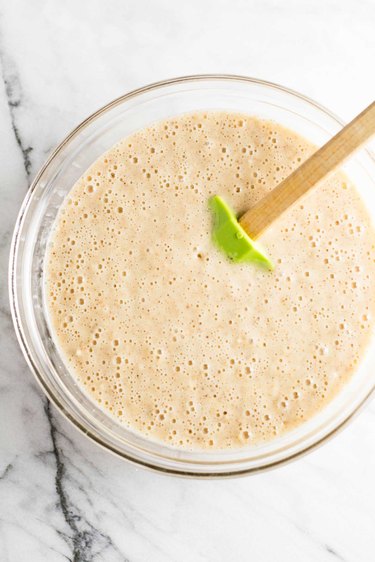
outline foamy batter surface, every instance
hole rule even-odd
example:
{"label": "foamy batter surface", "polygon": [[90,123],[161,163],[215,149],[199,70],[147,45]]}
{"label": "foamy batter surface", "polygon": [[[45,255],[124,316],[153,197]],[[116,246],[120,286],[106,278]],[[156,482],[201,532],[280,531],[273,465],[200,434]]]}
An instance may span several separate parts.
{"label": "foamy batter surface", "polygon": [[58,216],[46,260],[46,297],[55,338],[73,374],[97,403],[129,428],[171,445],[188,448],[217,448],[236,447],[271,439],[311,418],[335,396],[358,366],[369,339],[374,320],[375,300],[374,229],[357,192],[344,175],[337,173],[274,224],[262,238],[262,244],[276,265],[275,272],[267,272],[253,265],[232,265],[212,244],[208,198],[214,194],[222,195],[236,211],[244,211],[280,182],[315,149],[306,140],[279,125],[236,113],[206,112],[164,121],[130,136],[102,156],[72,188]]}

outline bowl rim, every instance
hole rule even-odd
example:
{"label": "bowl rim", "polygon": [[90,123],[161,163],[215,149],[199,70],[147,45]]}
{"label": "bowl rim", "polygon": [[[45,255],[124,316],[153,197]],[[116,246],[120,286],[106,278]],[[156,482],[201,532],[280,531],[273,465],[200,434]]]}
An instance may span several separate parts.
{"label": "bowl rim", "polygon": [[[126,460],[136,466],[141,466],[155,472],[182,477],[206,479],[237,477],[266,471],[286,464],[303,456],[319,447],[343,429],[359,412],[369,400],[375,391],[375,383],[353,410],[337,425],[315,442],[307,445],[281,459],[268,462],[261,466],[221,472],[210,471],[202,472],[162,466],[134,457],[124,452],[120,451],[85,427],[61,402],[42,377],[29,352],[24,330],[20,318],[15,272],[20,241],[20,233],[27,208],[35,190],[46,169],[69,142],[81,132],[84,128],[103,114],[126,101],[148,92],[177,84],[208,81],[246,82],[261,86],[287,94],[311,105],[331,118],[341,127],[345,125],[344,121],[324,106],[310,98],[294,90],[273,82],[246,76],[233,74],[217,74],[213,73],[182,76],[158,81],[130,91],[116,98],[98,109],[83,120],[61,141],[37,172],[26,193],[17,216],[10,246],[8,280],[10,308],[13,324],[21,350],[30,369],[45,395],[72,425],[102,448],[118,457]],[[375,164],[375,157],[369,149],[362,149]]]}

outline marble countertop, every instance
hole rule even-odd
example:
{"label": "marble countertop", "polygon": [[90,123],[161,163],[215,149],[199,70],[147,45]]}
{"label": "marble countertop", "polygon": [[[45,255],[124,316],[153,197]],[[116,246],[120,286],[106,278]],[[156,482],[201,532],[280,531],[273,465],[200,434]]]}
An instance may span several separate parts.
{"label": "marble countertop", "polygon": [[222,562],[241,561],[368,562],[375,559],[375,401],[342,433],[323,447],[295,463],[262,475],[227,481],[199,481],[178,479],[141,470],[103,451],[73,428],[47,401],[27,367],[16,342],[8,305],[6,274],[10,240],[18,209],[33,176],[57,143],[90,112],[129,90],[163,78],[195,73],[222,72],[250,75],[282,83],[313,97],[347,120],[374,99],[375,7],[373,0],[196,0],[185,2],[171,0],[64,0],[0,0],[0,186],[2,201],[0,208],[0,344],[0,562],[150,562]]}

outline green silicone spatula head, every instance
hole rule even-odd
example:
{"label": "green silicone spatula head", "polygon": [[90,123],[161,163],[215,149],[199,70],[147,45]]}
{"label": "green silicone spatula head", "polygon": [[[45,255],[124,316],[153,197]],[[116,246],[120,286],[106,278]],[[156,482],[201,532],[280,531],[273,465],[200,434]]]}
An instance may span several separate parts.
{"label": "green silicone spatula head", "polygon": [[260,248],[253,243],[256,238],[290,207],[326,176],[342,163],[375,133],[375,101],[315,153],[290,175],[245,213],[238,221],[234,213],[219,196],[215,196],[210,199],[210,206],[214,214],[213,240],[218,247],[223,252],[234,262],[247,262],[258,263],[272,270],[272,263]]}
{"label": "green silicone spatula head", "polygon": [[208,201],[214,217],[214,222],[212,236],[215,245],[229,257],[233,262],[242,263],[257,263],[268,269],[273,269],[273,265],[270,260],[252,240],[238,222],[235,214],[219,195],[215,195]]}

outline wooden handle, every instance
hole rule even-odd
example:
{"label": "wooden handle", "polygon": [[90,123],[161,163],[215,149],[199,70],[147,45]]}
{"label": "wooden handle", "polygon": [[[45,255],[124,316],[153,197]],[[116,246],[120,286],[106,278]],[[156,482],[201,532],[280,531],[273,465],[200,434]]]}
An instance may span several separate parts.
{"label": "wooden handle", "polygon": [[364,143],[375,133],[375,102],[368,107],[328,142],[316,152],[274,189],[250,209],[240,218],[239,222],[252,239],[259,237],[263,231],[285,211],[329,173],[332,171]]}

